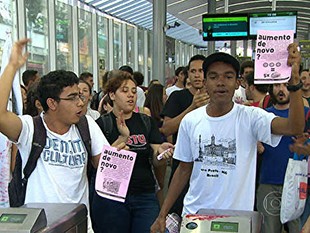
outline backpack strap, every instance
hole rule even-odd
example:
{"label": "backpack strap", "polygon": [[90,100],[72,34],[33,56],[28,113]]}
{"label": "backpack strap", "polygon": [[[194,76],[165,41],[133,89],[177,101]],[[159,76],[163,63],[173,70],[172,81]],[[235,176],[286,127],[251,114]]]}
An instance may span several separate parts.
{"label": "backpack strap", "polygon": [[46,142],[46,130],[43,124],[42,118],[39,115],[34,117],[33,116],[34,130],[32,145],[28,160],[23,171],[24,174],[23,183],[27,183],[28,179],[35,168],[37,164],[37,161],[41,154],[45,146]]}
{"label": "backpack strap", "polygon": [[113,130],[113,121],[111,113],[106,113],[108,114],[103,114],[97,121],[97,122],[102,130],[103,128],[103,133],[107,140],[111,143],[110,141],[110,137]]}
{"label": "backpack strap", "polygon": [[271,106],[271,104],[270,100],[271,102],[270,95],[266,95],[263,100],[263,108],[266,109],[266,108]]}
{"label": "backpack strap", "polygon": [[82,140],[86,149],[88,155],[87,170],[87,174],[89,178],[89,176],[92,168],[91,161],[92,156],[91,145],[91,140],[89,128],[88,122],[86,116],[82,116],[79,121],[76,125],[79,132]]}
{"label": "backpack strap", "polygon": [[271,106],[272,105],[270,97],[270,95],[268,94],[264,96],[265,97],[261,99],[259,103],[259,106],[258,107],[265,109]]}
{"label": "backpack strap", "polygon": [[151,117],[143,113],[139,113],[140,116],[143,122],[146,127],[148,136],[150,135],[151,131]]}
{"label": "backpack strap", "polygon": [[[101,129],[103,129],[103,132],[107,140],[111,143],[110,140],[110,136],[113,130],[113,121],[111,113],[106,113],[108,114],[103,114],[98,120],[97,118],[97,122]],[[146,127],[148,136],[150,135],[151,131],[151,120],[149,116],[143,113],[138,113],[143,122],[143,123],[145,126]]]}
{"label": "backpack strap", "polygon": [[87,151],[88,155],[91,156],[91,140],[89,128],[88,122],[86,117],[84,116],[83,115],[80,119],[80,120],[76,125],[78,129],[81,136],[83,142]]}

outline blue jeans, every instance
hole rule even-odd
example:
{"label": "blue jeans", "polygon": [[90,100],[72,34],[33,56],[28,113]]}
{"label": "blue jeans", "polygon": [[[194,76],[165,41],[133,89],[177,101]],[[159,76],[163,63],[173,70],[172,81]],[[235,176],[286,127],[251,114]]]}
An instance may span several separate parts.
{"label": "blue jeans", "polygon": [[93,228],[96,233],[149,233],[151,226],[157,217],[159,213],[159,204],[157,199],[155,193],[151,193],[135,195],[127,195],[125,203],[118,202],[101,197],[96,193],[94,194],[93,201],[92,212],[91,217],[92,215]]}

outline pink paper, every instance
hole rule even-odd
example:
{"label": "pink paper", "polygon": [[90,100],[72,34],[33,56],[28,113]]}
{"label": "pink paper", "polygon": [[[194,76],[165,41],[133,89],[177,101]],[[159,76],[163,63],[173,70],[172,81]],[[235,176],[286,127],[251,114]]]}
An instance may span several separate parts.
{"label": "pink paper", "polygon": [[257,36],[256,47],[254,77],[255,77],[254,84],[259,84],[286,83],[290,79],[291,73],[291,67],[287,65],[288,52],[287,49],[289,44],[293,42],[294,36],[294,30],[276,31],[258,30]]}
{"label": "pink paper", "polygon": [[99,163],[97,171],[96,178],[95,189],[98,195],[116,201],[125,202],[127,192],[135,161],[136,157],[136,153],[131,151],[123,150],[117,151],[117,149],[113,147],[109,146],[104,146]]}

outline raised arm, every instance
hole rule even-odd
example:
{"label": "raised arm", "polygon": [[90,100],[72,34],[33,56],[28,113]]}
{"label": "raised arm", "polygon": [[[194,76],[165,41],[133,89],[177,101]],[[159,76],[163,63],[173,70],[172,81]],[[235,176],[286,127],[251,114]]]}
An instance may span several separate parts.
{"label": "raised arm", "polygon": [[9,62],[7,66],[5,67],[0,79],[0,132],[7,136],[10,140],[17,141],[21,131],[22,125],[21,120],[13,113],[7,110],[8,101],[11,89],[12,89],[12,85],[15,74],[20,67],[24,65],[28,57],[28,53],[24,53],[23,51],[26,45],[29,41],[29,39],[23,39],[14,43],[11,53]]}
{"label": "raised arm", "polygon": [[272,122],[272,134],[286,135],[290,136],[291,135],[295,135],[302,134],[304,129],[305,121],[304,107],[303,103],[302,96],[301,86],[298,88],[299,84],[301,81],[299,75],[299,69],[301,61],[301,56],[298,50],[298,45],[295,43],[291,43],[288,48],[289,55],[288,57],[287,64],[292,67],[292,72],[288,88],[289,90],[289,86],[297,88],[298,90],[294,91],[290,91],[289,117],[287,118],[276,117]]}

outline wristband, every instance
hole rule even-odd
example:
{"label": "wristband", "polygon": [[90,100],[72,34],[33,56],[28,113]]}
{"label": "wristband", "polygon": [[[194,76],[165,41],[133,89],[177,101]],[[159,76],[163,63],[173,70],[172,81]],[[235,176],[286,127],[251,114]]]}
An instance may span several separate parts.
{"label": "wristband", "polygon": [[301,81],[296,85],[289,85],[287,86],[287,90],[291,92],[295,92],[302,88],[303,84]]}

